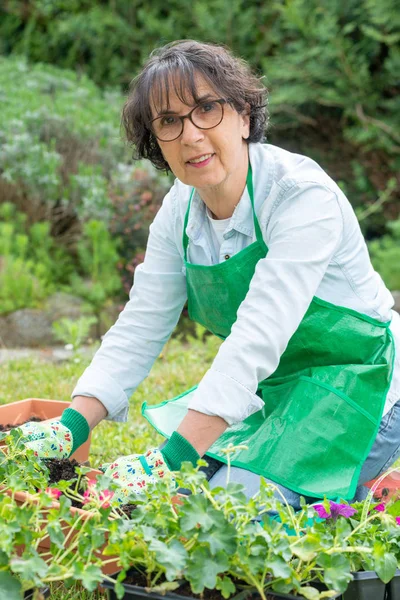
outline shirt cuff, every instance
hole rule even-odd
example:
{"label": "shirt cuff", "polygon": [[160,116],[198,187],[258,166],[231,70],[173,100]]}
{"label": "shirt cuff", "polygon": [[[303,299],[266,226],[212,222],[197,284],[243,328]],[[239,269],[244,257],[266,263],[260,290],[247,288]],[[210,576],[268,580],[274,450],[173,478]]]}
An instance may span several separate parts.
{"label": "shirt cuff", "polygon": [[224,419],[230,426],[243,421],[252,414],[263,408],[264,404],[261,398],[252,392],[238,381],[227,375],[215,369],[210,369],[205,375],[199,384],[189,403],[188,408],[212,416],[218,416]]}
{"label": "shirt cuff", "polygon": [[85,396],[94,397],[102,403],[108,412],[106,419],[121,422],[126,422],[127,420],[129,405],[129,401],[125,392],[118,383],[109,375],[105,372],[89,366],[82,375],[72,393],[71,398],[78,396]]}

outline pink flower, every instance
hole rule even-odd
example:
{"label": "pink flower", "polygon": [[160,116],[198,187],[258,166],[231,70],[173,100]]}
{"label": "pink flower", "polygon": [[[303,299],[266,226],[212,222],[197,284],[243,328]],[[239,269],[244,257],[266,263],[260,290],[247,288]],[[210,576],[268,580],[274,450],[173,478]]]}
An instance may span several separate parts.
{"label": "pink flower", "polygon": [[92,495],[90,490],[86,490],[83,495],[84,501],[83,499],[83,504],[86,504],[90,502],[92,498]]}
{"label": "pink flower", "polygon": [[320,518],[328,519],[332,518],[335,519],[340,516],[347,518],[352,516],[358,511],[347,504],[342,504],[329,501],[330,511],[331,512],[327,512],[323,504],[317,504],[313,507],[316,511]]}
{"label": "pink flower", "polygon": [[104,508],[109,508],[110,506],[109,500],[111,500],[114,495],[114,492],[110,490],[103,490],[99,495],[99,499],[101,503],[101,507]]}
{"label": "pink flower", "polygon": [[382,503],[378,504],[378,505],[374,507],[374,510],[380,512],[384,512],[385,510],[385,504],[383,503]]}
{"label": "pink flower", "polygon": [[55,488],[46,488],[46,493],[51,496],[54,500],[58,500],[62,493],[59,489]]}
{"label": "pink flower", "polygon": [[397,525],[400,525],[400,516],[398,516],[397,515],[396,520]]}

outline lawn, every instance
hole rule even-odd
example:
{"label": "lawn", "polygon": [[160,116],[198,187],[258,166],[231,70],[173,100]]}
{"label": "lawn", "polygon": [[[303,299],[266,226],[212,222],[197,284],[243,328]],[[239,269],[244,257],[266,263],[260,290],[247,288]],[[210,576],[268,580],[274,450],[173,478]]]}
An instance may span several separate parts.
{"label": "lawn", "polygon": [[[91,466],[97,466],[103,462],[108,462],[120,456],[143,451],[159,444],[162,440],[141,415],[140,409],[143,400],[154,404],[175,396],[198,382],[210,365],[221,341],[208,335],[202,342],[202,330],[197,328],[198,338],[190,337],[184,344],[178,339],[171,339],[156,362],[149,377],[141,384],[130,400],[130,411],[127,423],[102,422],[93,430],[90,457]],[[6,362],[0,365],[0,405],[29,397],[48,398],[69,401],[71,392],[77,380],[90,361],[90,357],[77,362],[72,361],[56,364],[30,359]],[[78,597],[82,600],[102,600],[106,597],[96,592],[90,594],[80,587],[75,587],[68,590],[58,584],[52,588],[51,600],[74,600]]]}

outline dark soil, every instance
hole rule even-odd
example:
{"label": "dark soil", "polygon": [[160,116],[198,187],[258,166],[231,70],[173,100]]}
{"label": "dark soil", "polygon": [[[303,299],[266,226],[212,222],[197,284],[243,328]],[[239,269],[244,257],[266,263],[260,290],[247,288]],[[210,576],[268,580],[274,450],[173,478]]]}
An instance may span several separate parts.
{"label": "dark soil", "polygon": [[[49,459],[44,461],[50,472],[48,480],[49,485],[57,484],[58,481],[63,480],[70,481],[78,478],[78,474],[74,471],[76,467],[81,465],[74,459]],[[129,504],[121,507],[122,512],[129,517],[136,508],[136,504]],[[72,500],[72,506],[79,508],[85,508],[80,501]],[[79,493],[83,494],[84,490],[83,488],[79,488]]]}
{"label": "dark soil", "polygon": [[17,424],[11,424],[1,425],[0,423],[0,432],[8,431],[12,429],[16,428],[26,423],[31,422],[41,422],[43,419],[36,417],[31,417],[31,418],[21,423]]}
{"label": "dark soil", "polygon": [[[222,600],[222,596],[220,592],[216,590],[205,589],[203,593],[199,595],[193,593],[188,582],[183,582],[183,584],[178,588],[169,593],[182,596],[202,599],[207,600]],[[126,578],[123,583],[125,584],[138,586],[143,588],[147,588],[148,583],[144,575],[137,571],[131,571]],[[160,578],[157,582],[157,584],[164,582],[166,578]]]}
{"label": "dark soil", "polygon": [[[169,593],[181,596],[190,597],[202,600],[223,600],[221,593],[217,590],[204,589],[203,594],[194,594],[191,589],[189,582],[182,582],[182,585],[178,588]],[[138,571],[132,570],[128,574],[123,584],[134,585],[143,588],[147,588],[148,583],[144,575]],[[165,578],[161,578],[156,582],[159,584],[165,581]],[[250,600],[252,593],[249,591],[247,598]],[[240,585],[238,585],[238,590],[240,590]]]}

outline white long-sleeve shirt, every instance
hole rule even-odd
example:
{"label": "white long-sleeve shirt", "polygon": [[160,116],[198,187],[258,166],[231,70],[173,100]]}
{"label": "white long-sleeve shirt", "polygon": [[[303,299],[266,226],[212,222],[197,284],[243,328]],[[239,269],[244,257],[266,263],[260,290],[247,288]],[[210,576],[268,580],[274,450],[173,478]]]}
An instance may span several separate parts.
{"label": "white long-sleeve shirt", "polygon": [[[371,265],[366,245],[351,205],[338,186],[312,159],[266,144],[250,144],[249,152],[252,168],[256,212],[265,242],[269,249],[267,256],[258,262],[247,296],[241,305],[230,335],[221,345],[216,357],[191,398],[189,407],[205,414],[220,416],[230,424],[239,422],[262,407],[262,400],[255,394],[259,383],[275,371],[291,337],[297,329],[313,297],[355,310],[383,322],[390,321],[396,347],[395,371],[385,406],[384,415],[400,397],[400,316],[393,311],[393,297]],[[72,395],[94,396],[102,402],[108,411],[108,419],[126,421],[129,397],[148,373],[176,325],[187,297],[182,241],[183,225],[191,191],[190,187],[176,180],[151,226],[144,263],[136,269],[129,300],[114,326],[107,332],[99,349],[73,391]],[[188,259],[191,263],[209,265],[224,261],[254,241],[255,236],[250,199],[246,188],[224,232],[218,256],[215,251],[215,239],[205,205],[196,192],[193,197],[186,231],[189,239]]]}

